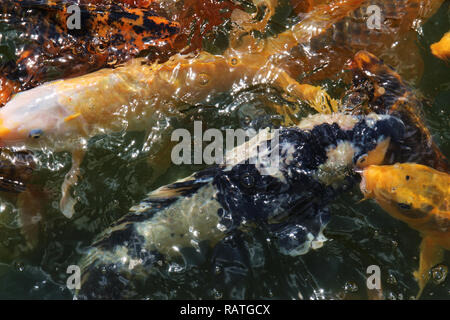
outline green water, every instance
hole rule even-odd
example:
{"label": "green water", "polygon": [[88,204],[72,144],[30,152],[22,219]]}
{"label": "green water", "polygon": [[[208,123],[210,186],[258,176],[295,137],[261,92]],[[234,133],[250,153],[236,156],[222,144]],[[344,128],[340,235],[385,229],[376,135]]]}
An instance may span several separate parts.
{"label": "green water", "polygon": [[[15,199],[3,193],[0,202],[0,299],[72,299],[72,293],[65,288],[67,267],[78,262],[82,253],[90,244],[93,238],[142,199],[147,192],[203,168],[202,166],[172,166],[165,151],[172,131],[177,128],[193,129],[193,120],[201,120],[210,127],[223,129],[249,127],[260,128],[278,123],[281,119],[266,107],[268,101],[291,107],[277,91],[257,86],[235,96],[222,95],[208,105],[184,110],[180,113],[156,113],[154,120],[154,128],[146,142],[145,134],[140,132],[119,133],[90,139],[88,152],[82,164],[82,179],[73,191],[78,201],[74,218],[68,221],[58,210],[59,189],[65,174],[70,167],[70,154],[38,153],[41,165],[32,182],[47,192],[50,199],[40,226],[37,245],[30,250],[21,232]],[[196,299],[241,298],[298,299],[300,291],[303,298],[367,298],[366,285],[366,268],[371,265],[380,265],[384,295],[392,299],[407,299],[416,294],[419,289],[411,273],[417,269],[420,238],[419,234],[402,223],[391,218],[372,202],[359,203],[361,193],[355,188],[330,205],[333,217],[325,232],[330,240],[321,249],[296,258],[282,255],[262,231],[257,230],[244,236],[244,245],[249,253],[252,274],[242,285],[230,290],[221,285],[207,263],[188,270],[174,268],[155,282],[155,288],[142,298],[189,298]],[[426,120],[438,144],[445,155],[450,156],[450,70],[448,65],[432,56],[428,49],[430,44],[440,39],[444,32],[450,30],[449,7],[448,1],[432,19],[428,21],[419,37],[419,43],[425,63],[425,73],[417,89],[424,95]],[[430,281],[422,298],[450,299],[450,276],[440,284]],[[0,31],[5,36],[0,43],[1,59],[12,59],[14,32],[1,25]],[[278,18],[283,22],[290,12],[278,11]],[[450,266],[450,254],[446,253],[443,265]],[[331,89],[339,87],[339,83],[328,83]],[[276,18],[272,24],[273,30],[277,30]]]}

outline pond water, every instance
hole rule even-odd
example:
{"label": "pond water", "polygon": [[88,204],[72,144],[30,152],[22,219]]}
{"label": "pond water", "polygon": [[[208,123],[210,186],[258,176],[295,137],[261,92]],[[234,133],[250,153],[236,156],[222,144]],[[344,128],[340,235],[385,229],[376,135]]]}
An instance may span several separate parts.
{"label": "pond water", "polygon": [[[143,199],[148,192],[204,168],[199,165],[172,165],[167,151],[171,134],[176,128],[186,128],[192,132],[194,120],[201,120],[211,128],[261,128],[278,125],[283,121],[268,105],[275,103],[290,111],[299,120],[307,111],[301,112],[278,91],[267,86],[257,86],[237,93],[220,95],[206,105],[187,108],[181,112],[155,112],[149,137],[143,132],[116,133],[94,137],[88,141],[88,151],[81,167],[82,176],[73,193],[77,200],[75,217],[66,219],[59,211],[60,186],[70,166],[71,158],[69,153],[36,152],[40,168],[34,172],[32,184],[45,192],[47,199],[42,201],[45,209],[38,231],[36,244],[31,248],[21,231],[16,198],[6,193],[0,193],[0,299],[72,299],[73,295],[66,287],[67,267],[78,263],[82,255],[96,236],[113,222],[128,212],[129,208]],[[142,298],[159,299],[300,299],[369,299],[366,287],[367,267],[373,265],[380,266],[384,297],[391,299],[408,299],[416,295],[418,287],[412,275],[418,265],[420,235],[405,224],[392,218],[372,201],[359,202],[363,196],[356,187],[330,204],[332,219],[325,231],[328,242],[320,249],[296,258],[283,255],[263,231],[253,230],[243,236],[243,245],[249,254],[250,264],[249,275],[239,282],[228,281],[214,270],[208,262],[189,268],[174,263],[158,276],[152,289],[142,293]],[[428,48],[450,29],[450,13],[448,0],[425,25],[418,37],[418,45],[425,64],[423,78],[414,86],[424,101],[426,121],[438,145],[446,156],[450,156],[450,70],[448,65],[432,56]],[[0,56],[3,61],[13,58],[12,51],[21,41],[13,26],[3,23],[0,27]],[[421,298],[450,299],[450,280],[448,276],[445,281],[430,281]],[[282,7],[272,22],[270,32],[277,33],[280,24],[292,23],[293,11]],[[347,87],[340,80],[321,81],[330,92],[341,93]],[[220,50],[221,44],[214,40],[206,45],[211,51]],[[450,255],[447,251],[442,266],[450,266]]]}

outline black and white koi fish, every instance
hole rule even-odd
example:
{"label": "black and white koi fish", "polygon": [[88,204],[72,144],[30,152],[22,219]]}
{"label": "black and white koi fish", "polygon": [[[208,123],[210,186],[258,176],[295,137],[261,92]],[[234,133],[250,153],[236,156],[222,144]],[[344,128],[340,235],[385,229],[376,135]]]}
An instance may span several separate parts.
{"label": "black and white koi fish", "polygon": [[[265,228],[275,238],[282,253],[294,256],[305,254],[311,249],[319,249],[326,240],[323,231],[330,218],[326,205],[341,192],[357,181],[351,169],[381,163],[390,144],[400,142],[404,132],[403,122],[392,116],[371,114],[365,117],[340,114],[311,116],[303,120],[298,126],[260,133],[250,141],[228,152],[226,156],[226,164],[201,171],[187,178],[153,191],[139,204],[131,208],[130,212],[104,232],[94,243],[82,261],[81,288],[77,294],[79,298],[98,299],[120,299],[137,297],[136,289],[160,265],[178,258],[204,254],[205,249],[213,248],[230,235],[247,230],[251,227]],[[259,150],[264,150],[270,157],[274,151],[279,155],[278,166],[269,169],[265,160],[256,161]],[[278,134],[277,144],[273,142],[274,133]]]}

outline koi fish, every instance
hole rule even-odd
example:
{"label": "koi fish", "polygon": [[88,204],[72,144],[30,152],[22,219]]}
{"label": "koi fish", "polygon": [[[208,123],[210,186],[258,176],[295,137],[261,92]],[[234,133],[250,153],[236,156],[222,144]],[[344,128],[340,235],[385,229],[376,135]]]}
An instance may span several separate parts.
{"label": "koi fish", "polygon": [[420,297],[430,277],[430,269],[437,264],[442,262],[444,250],[450,250],[450,175],[419,164],[404,163],[388,166],[369,166],[362,173],[361,189],[366,198],[373,199],[387,212],[393,217],[406,223],[412,228],[420,232],[422,239],[420,250],[420,265],[414,276],[418,282],[420,290],[416,298]]}
{"label": "koi fish", "polygon": [[75,201],[68,192],[70,187],[77,181],[86,143],[89,138],[99,133],[126,130],[146,130],[146,124],[155,110],[164,110],[169,103],[195,105],[208,101],[213,95],[259,84],[269,84],[286,92],[296,100],[308,103],[319,112],[330,113],[337,110],[338,103],[319,87],[299,83],[277,65],[278,55],[304,41],[308,41],[320,31],[310,28],[315,23],[320,23],[321,28],[329,27],[359,5],[363,0],[346,0],[320,6],[310,12],[308,16],[292,28],[274,38],[263,40],[261,49],[254,51],[245,46],[240,49],[230,48],[222,55],[213,55],[206,52],[201,52],[195,55],[185,55],[177,54],[164,63],[148,65],[142,59],[137,59],[122,67],[114,69],[105,69],[80,77],[48,83],[16,95],[0,110],[0,146],[23,146],[31,150],[44,147],[53,148],[54,151],[70,151],[72,155],[72,168],[67,174],[62,189],[61,210],[68,218],[73,215]]}
{"label": "koi fish", "polygon": [[[380,57],[393,67],[409,82],[416,82],[420,80],[423,72],[424,64],[418,45],[418,33],[421,27],[441,6],[444,0],[398,0],[394,2],[390,0],[366,0],[342,19],[336,22],[333,26],[314,38],[309,42],[302,44],[280,63],[285,64],[294,78],[299,78],[311,81],[322,81],[326,79],[339,79],[348,61],[360,50],[366,50]],[[321,29],[320,23],[316,25],[317,30]]]}
{"label": "koi fish", "polygon": [[392,162],[410,162],[423,164],[441,171],[450,172],[449,163],[433,140],[431,134],[424,121],[422,103],[405,83],[399,74],[380,59],[367,51],[361,51],[355,55],[350,67],[353,72],[353,87],[345,100],[342,104],[342,108],[351,111],[355,114],[361,114],[373,112],[381,114],[390,114],[399,118],[404,122],[408,132],[401,146],[402,152],[397,152]]}
{"label": "koi fish", "polygon": [[37,188],[31,183],[34,171],[36,168],[36,160],[33,154],[28,151],[19,150],[15,151],[7,149],[0,149],[0,190],[4,199],[18,203],[19,211],[18,220],[21,226],[21,230],[26,240],[29,247],[33,247],[37,243],[38,237],[38,227],[42,211],[42,203],[38,200],[46,199],[47,193]]}
{"label": "koi fish", "polygon": [[[172,43],[180,31],[180,26],[178,22],[170,21],[149,9],[126,6],[116,3],[106,5],[101,3],[94,4],[68,0],[51,1],[43,0],[14,0],[0,4],[0,13],[7,16],[8,25],[26,29],[24,33],[31,42],[22,49],[16,62],[10,62],[3,64],[0,68],[3,78],[8,79],[0,83],[1,98],[0,103],[5,104],[12,94],[35,86],[48,78],[55,66],[62,70],[60,77],[72,77],[107,66],[113,66],[127,61],[143,50],[168,42]],[[68,22],[75,13],[70,7],[75,4],[80,9],[80,25],[73,28],[68,26]],[[30,20],[26,25],[20,19],[21,14],[25,16],[25,21]],[[12,93],[10,89],[14,85],[18,87]],[[27,10],[31,10],[33,15],[26,14]]]}
{"label": "koi fish", "polygon": [[439,58],[445,61],[446,61],[450,60],[450,32],[447,32],[440,41],[431,45],[431,50],[433,54],[434,55]]}
{"label": "koi fish", "polygon": [[356,182],[351,168],[382,163],[388,146],[402,138],[404,127],[402,122],[394,117],[372,114],[366,117],[359,117],[336,113],[332,115],[317,115],[306,118],[298,126],[282,128],[278,131],[263,131],[246,143],[231,150],[226,155],[225,164],[210,168],[152,192],[139,204],[131,208],[130,212],[105,231],[94,243],[82,260],[82,280],[79,298],[105,299],[135,298],[137,288],[152,274],[157,266],[182,257],[187,261],[191,260],[202,261],[202,256],[212,248],[253,226],[266,229],[276,240],[282,253],[294,256],[306,254],[309,250],[321,248],[326,240],[323,231],[330,217],[326,205],[338,194]]}

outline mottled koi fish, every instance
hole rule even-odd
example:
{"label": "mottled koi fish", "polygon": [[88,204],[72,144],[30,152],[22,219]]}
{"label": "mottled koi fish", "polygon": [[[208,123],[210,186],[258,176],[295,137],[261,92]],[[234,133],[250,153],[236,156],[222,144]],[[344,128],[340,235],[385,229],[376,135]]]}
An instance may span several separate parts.
{"label": "mottled koi fish", "polygon": [[[4,15],[7,22],[25,30],[32,43],[24,48],[16,62],[10,62],[0,67],[1,74],[4,79],[0,84],[0,103],[4,103],[8,100],[14,85],[22,90],[32,87],[47,78],[52,69],[53,65],[65,66],[61,72],[60,77],[71,77],[92,71],[108,65],[112,66],[128,60],[147,48],[168,42],[172,43],[180,30],[180,23],[170,21],[151,10],[121,5],[121,2],[110,4],[92,3],[79,3],[73,0],[48,1],[44,0],[14,0],[0,4],[0,12]],[[68,9],[75,3],[80,10],[80,27],[68,28],[68,21],[74,22],[73,17],[75,13]],[[24,21],[31,20],[23,27],[19,18],[21,14],[25,16]],[[18,92],[17,87],[13,92]]]}
{"label": "mottled koi fish", "polygon": [[[265,130],[248,142],[227,152],[225,165],[210,168],[152,192],[126,215],[104,232],[97,240],[82,261],[82,280],[79,298],[100,299],[111,299],[137,298],[139,287],[152,287],[148,280],[158,267],[181,258],[187,261],[202,261],[209,250],[254,226],[267,230],[277,242],[281,252],[294,256],[306,254],[310,249],[319,249],[326,239],[322,233],[330,217],[326,206],[337,195],[358,180],[352,173],[352,168],[372,164],[382,164],[388,146],[402,139],[404,131],[403,122],[393,117],[373,114],[363,117],[340,114],[310,116],[295,127],[281,128],[278,132]],[[274,139],[276,133],[279,139]]]}
{"label": "mottled koi fish", "polygon": [[417,298],[419,298],[430,278],[430,269],[437,264],[442,262],[444,250],[450,250],[450,175],[422,165],[405,163],[388,166],[370,166],[363,171],[361,189],[366,198],[372,198],[393,217],[406,223],[412,228],[420,232],[423,239],[420,248],[420,263],[419,270],[414,273],[420,288]]}

